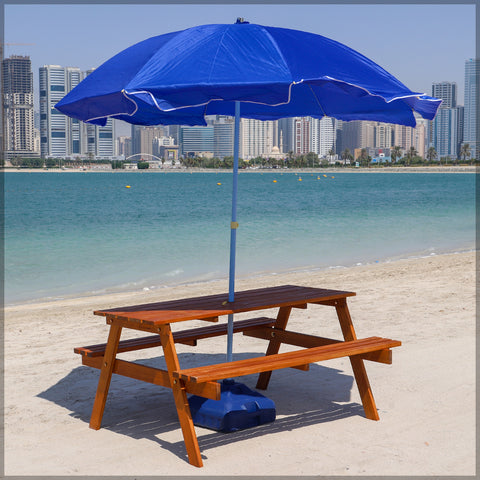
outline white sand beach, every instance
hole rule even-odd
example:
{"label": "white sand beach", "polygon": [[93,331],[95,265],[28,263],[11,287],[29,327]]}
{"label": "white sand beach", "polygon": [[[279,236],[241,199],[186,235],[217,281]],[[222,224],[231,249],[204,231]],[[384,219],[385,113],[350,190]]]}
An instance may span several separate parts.
{"label": "white sand beach", "polygon": [[[266,395],[276,401],[277,419],[273,423],[227,435],[196,427],[205,467],[199,469],[188,464],[171,390],[113,375],[102,428],[96,432],[88,427],[99,371],[81,365],[81,358],[73,352],[73,347],[105,342],[108,330],[104,317],[93,316],[93,310],[226,291],[226,282],[215,282],[141,292],[54,301],[5,308],[5,475],[58,476],[228,475],[319,476],[348,475],[450,476],[475,474],[475,254],[471,252],[330,270],[265,276],[237,281],[237,289],[292,284],[356,291],[357,295],[348,302],[358,337],[381,336],[402,341],[402,346],[393,350],[393,365],[365,362],[380,416],[378,423],[365,418],[348,359],[339,359],[312,365],[309,372],[287,369],[274,372]],[[294,309],[288,328],[334,338],[342,338],[334,309],[311,305],[307,310]],[[197,347],[177,345],[181,364],[224,361],[225,337],[199,341]],[[261,340],[235,335],[234,358],[244,358],[249,353],[263,352],[267,345]],[[151,349],[128,353],[121,358],[138,359],[161,366],[160,350]],[[246,376],[240,380],[254,389],[256,376]],[[142,333],[125,332],[124,338]]]}

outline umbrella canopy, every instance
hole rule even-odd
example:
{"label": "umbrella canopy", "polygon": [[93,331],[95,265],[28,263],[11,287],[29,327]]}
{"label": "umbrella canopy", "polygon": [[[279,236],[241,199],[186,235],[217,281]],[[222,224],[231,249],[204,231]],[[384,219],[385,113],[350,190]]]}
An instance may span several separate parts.
{"label": "umbrella canopy", "polygon": [[411,90],[375,63],[347,46],[322,36],[302,31],[251,24],[239,20],[236,24],[216,24],[199,26],[150,38],[128,48],[101,65],[55,106],[61,112],[85,122],[104,125],[109,117],[140,125],[174,124],[191,125],[205,125],[205,115],[235,115],[235,101],[242,102],[241,117],[268,120],[294,116],[331,117],[346,121],[360,119],[415,126],[414,110],[427,119],[433,119],[441,101]]}
{"label": "umbrella canopy", "polygon": [[[103,125],[112,118],[140,125],[177,124],[182,125],[206,125],[205,115],[235,115],[233,189],[228,302],[234,302],[237,187],[239,132],[239,117],[267,120],[298,116],[324,117],[329,116],[342,120],[367,120],[416,126],[414,111],[427,119],[433,119],[441,101],[418,92],[413,92],[374,62],[343,44],[319,35],[296,30],[250,24],[239,18],[235,24],[204,25],[147,39],[122,51],[95,70],[54,106],[60,112],[88,123]],[[233,317],[229,316],[227,360],[232,360]]]}

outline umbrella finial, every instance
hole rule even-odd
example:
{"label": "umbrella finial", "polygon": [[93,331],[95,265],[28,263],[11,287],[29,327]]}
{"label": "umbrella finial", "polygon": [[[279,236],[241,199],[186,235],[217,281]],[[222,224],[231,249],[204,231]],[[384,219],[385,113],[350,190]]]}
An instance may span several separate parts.
{"label": "umbrella finial", "polygon": [[242,17],[237,17],[237,19],[235,23],[238,24],[249,24],[249,22],[243,19],[245,18]]}

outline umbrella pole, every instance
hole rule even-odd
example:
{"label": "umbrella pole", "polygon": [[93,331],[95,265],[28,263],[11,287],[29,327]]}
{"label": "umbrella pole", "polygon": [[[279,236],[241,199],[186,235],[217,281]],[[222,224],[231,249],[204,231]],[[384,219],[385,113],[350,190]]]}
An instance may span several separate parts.
{"label": "umbrella pole", "polygon": [[[230,244],[230,257],[229,280],[229,293],[228,302],[234,302],[235,282],[235,264],[236,242],[236,231],[238,226],[237,219],[237,201],[238,179],[239,142],[240,118],[240,102],[235,101],[234,144],[233,184],[232,199],[231,233]],[[232,361],[233,351],[233,314],[228,314],[227,339],[227,362]]]}

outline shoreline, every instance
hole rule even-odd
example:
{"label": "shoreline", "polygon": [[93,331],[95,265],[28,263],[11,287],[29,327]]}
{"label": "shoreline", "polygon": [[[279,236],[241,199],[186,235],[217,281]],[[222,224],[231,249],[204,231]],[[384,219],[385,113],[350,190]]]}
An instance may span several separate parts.
{"label": "shoreline", "polygon": [[[208,280],[193,281],[164,285],[149,289],[106,291],[77,293],[54,298],[41,298],[4,305],[4,313],[11,312],[16,310],[55,307],[64,304],[73,305],[77,304],[115,302],[124,298],[133,301],[148,302],[157,297],[164,299],[170,296],[176,296],[176,291],[187,291],[200,292],[204,290],[212,290],[216,293],[226,293],[228,289],[228,277]],[[290,278],[298,280],[304,277],[333,276],[337,273],[360,274],[365,270],[387,266],[395,267],[402,264],[420,261],[426,261],[437,258],[464,257],[477,255],[475,250],[454,251],[438,254],[419,256],[413,256],[376,262],[345,266],[334,266],[323,268],[301,268],[277,272],[262,272],[236,277],[236,290],[243,288],[248,289],[248,283],[267,285],[271,282],[273,286],[283,283]]]}
{"label": "shoreline", "polygon": [[[477,173],[478,167],[473,165],[443,166],[437,166],[402,167],[371,167],[345,168],[337,167],[290,169],[245,169],[239,170],[239,173],[322,173],[328,172],[337,173],[400,173]],[[231,169],[184,168],[174,168],[135,170],[128,170],[105,168],[67,168],[63,169],[57,168],[39,169],[10,167],[12,168],[0,168],[1,173],[23,172],[28,173],[124,173],[133,174],[156,173],[193,173],[197,172],[206,173],[232,173]]]}
{"label": "shoreline", "polygon": [[[72,352],[75,346],[105,342],[109,330],[104,318],[93,315],[93,310],[225,292],[226,281],[130,294],[117,294],[5,308],[5,400],[5,438],[4,467],[6,476],[145,476],[150,475],[217,476],[229,471],[242,476],[282,475],[363,476],[463,476],[475,474],[475,414],[476,410],[475,377],[475,279],[476,253],[464,252],[316,272],[299,272],[238,280],[237,290],[292,284],[357,292],[347,303],[359,338],[382,336],[403,342],[394,352],[391,366],[365,362],[380,416],[380,422],[365,420],[349,361],[344,358],[312,365],[308,373],[292,369],[275,371],[266,395],[276,403],[277,419],[273,423],[230,434],[220,434],[197,426],[196,430],[205,460],[202,470],[191,466],[185,459],[183,440],[169,389],[117,376],[113,377],[101,431],[87,428],[98,381],[98,371],[81,365],[80,357]],[[333,310],[311,304],[307,309],[293,309],[288,329],[339,339],[342,335]],[[196,347],[177,344],[180,363],[184,366],[222,361],[226,352],[224,337],[201,340]],[[265,353],[265,341],[238,335],[234,337],[234,360]],[[155,365],[161,352],[151,348],[122,354],[123,358]],[[255,389],[255,374],[238,380]],[[306,445],[305,438],[319,438],[323,440]],[[140,336],[140,332],[125,332],[125,336]],[[238,452],[248,451],[250,462]],[[206,324],[201,321],[193,321],[198,326]]]}
{"label": "shoreline", "polygon": [[[4,300],[4,309],[29,306],[42,305],[65,301],[71,301],[75,302],[75,300],[101,298],[111,296],[123,296],[134,297],[148,293],[155,295],[156,292],[167,291],[172,291],[179,288],[186,288],[207,287],[211,284],[224,284],[228,289],[228,276],[216,278],[205,280],[187,280],[154,286],[135,289],[128,288],[124,289],[115,286],[105,287],[97,291],[88,291],[57,295],[53,297],[42,297],[25,300],[12,301],[8,303]],[[396,262],[430,258],[437,256],[456,255],[475,253],[475,249],[461,250],[455,250],[446,251],[446,252],[417,255],[413,254],[403,257],[388,258],[372,262],[360,263],[349,265],[339,265],[324,267],[306,266],[277,271],[262,271],[250,273],[243,275],[237,275],[236,282],[244,282],[250,280],[276,278],[292,275],[296,276],[303,275],[309,276],[337,270],[357,269],[361,267],[366,267],[394,263]]]}

